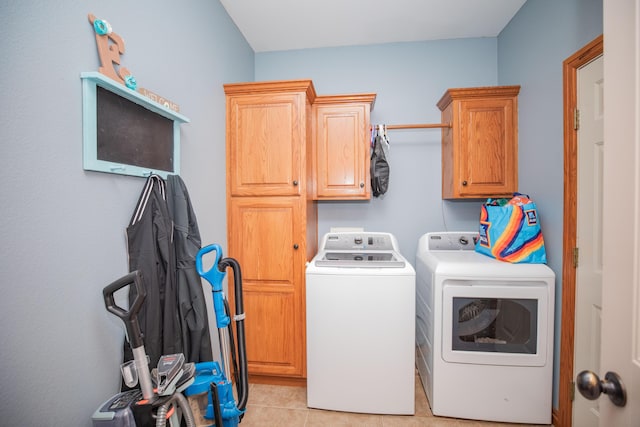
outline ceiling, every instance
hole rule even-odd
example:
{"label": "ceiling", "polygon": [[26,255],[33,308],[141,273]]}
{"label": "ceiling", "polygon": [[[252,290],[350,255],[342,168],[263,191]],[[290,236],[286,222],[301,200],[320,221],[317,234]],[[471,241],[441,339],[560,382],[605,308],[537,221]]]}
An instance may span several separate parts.
{"label": "ceiling", "polygon": [[255,52],[261,52],[313,48],[461,38],[496,37],[527,0],[221,0],[222,4]]}

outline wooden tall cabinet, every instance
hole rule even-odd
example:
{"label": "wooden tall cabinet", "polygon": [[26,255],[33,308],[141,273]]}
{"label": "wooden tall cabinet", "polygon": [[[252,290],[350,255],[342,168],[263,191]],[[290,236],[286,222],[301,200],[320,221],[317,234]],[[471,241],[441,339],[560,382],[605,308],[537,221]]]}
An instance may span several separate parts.
{"label": "wooden tall cabinet", "polygon": [[313,114],[312,158],[314,199],[347,200],[370,199],[371,190],[370,177],[370,113],[377,95],[370,93],[364,94],[317,96],[312,108]]}
{"label": "wooden tall cabinet", "polygon": [[518,121],[517,95],[521,86],[498,86],[492,87],[448,89],[437,104],[442,113],[442,123],[451,123],[451,128],[444,128],[442,132],[442,195],[444,199],[475,198],[510,196],[518,189],[518,151],[517,147]]}
{"label": "wooden tall cabinet", "polygon": [[277,378],[304,379],[306,375],[305,298],[305,263],[317,253],[317,205],[311,198],[310,162],[311,138],[311,105],[316,96],[311,80],[224,84],[227,107],[226,163],[227,167],[227,215],[228,255],[238,260],[242,269],[248,367],[250,376],[267,380]]}

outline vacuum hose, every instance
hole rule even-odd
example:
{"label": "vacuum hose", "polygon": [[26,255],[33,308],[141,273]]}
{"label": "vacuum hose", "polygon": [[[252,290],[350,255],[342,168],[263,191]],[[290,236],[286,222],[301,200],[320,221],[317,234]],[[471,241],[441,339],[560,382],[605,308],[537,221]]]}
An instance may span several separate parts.
{"label": "vacuum hose", "polygon": [[165,427],[166,425],[166,417],[168,409],[169,403],[167,402],[159,407],[157,412],[156,415],[156,427]]}
{"label": "vacuum hose", "polygon": [[[240,366],[236,368],[239,373],[239,380],[237,384],[238,400],[237,406],[239,410],[244,411],[248,400],[248,374],[245,339],[244,316],[242,282],[241,268],[238,262],[233,258],[228,257],[221,260],[218,265],[219,271],[224,271],[227,267],[231,267],[234,277],[235,315],[238,353]],[[234,335],[231,332],[230,336]]]}
{"label": "vacuum hose", "polygon": [[156,427],[166,427],[167,413],[169,408],[172,402],[176,401],[177,406],[182,409],[182,414],[186,423],[186,427],[196,427],[195,419],[189,405],[188,401],[181,392],[176,392],[171,398],[171,399],[159,407],[156,416]]}
{"label": "vacuum hose", "polygon": [[182,410],[183,415],[186,423],[186,427],[196,427],[196,422],[188,401],[184,395],[180,392],[176,392],[174,396]]}

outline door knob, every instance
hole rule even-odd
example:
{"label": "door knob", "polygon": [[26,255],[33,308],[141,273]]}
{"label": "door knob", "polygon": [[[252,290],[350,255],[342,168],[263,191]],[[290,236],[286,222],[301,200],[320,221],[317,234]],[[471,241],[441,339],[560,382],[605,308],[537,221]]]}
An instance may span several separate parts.
{"label": "door knob", "polygon": [[298,185],[298,181],[296,180],[294,180],[293,183],[294,186],[297,186]]}
{"label": "door knob", "polygon": [[295,250],[299,249],[299,245],[298,244],[294,244],[293,247]]}
{"label": "door knob", "polygon": [[622,407],[626,405],[626,390],[622,381],[618,374],[614,372],[606,372],[604,380],[600,380],[598,376],[591,371],[586,370],[579,373],[576,379],[577,388],[582,396],[590,400],[595,400],[603,393],[607,394],[611,401],[617,406]]}

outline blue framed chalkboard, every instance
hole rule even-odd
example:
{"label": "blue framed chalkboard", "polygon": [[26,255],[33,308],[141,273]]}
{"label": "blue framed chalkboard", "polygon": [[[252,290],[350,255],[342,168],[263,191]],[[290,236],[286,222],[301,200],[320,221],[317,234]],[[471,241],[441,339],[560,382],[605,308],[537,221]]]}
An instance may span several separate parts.
{"label": "blue framed chalkboard", "polygon": [[83,165],[85,170],[145,177],[152,173],[165,177],[169,174],[180,174],[180,124],[190,122],[187,118],[173,110],[97,72],[81,73],[83,98]]}

